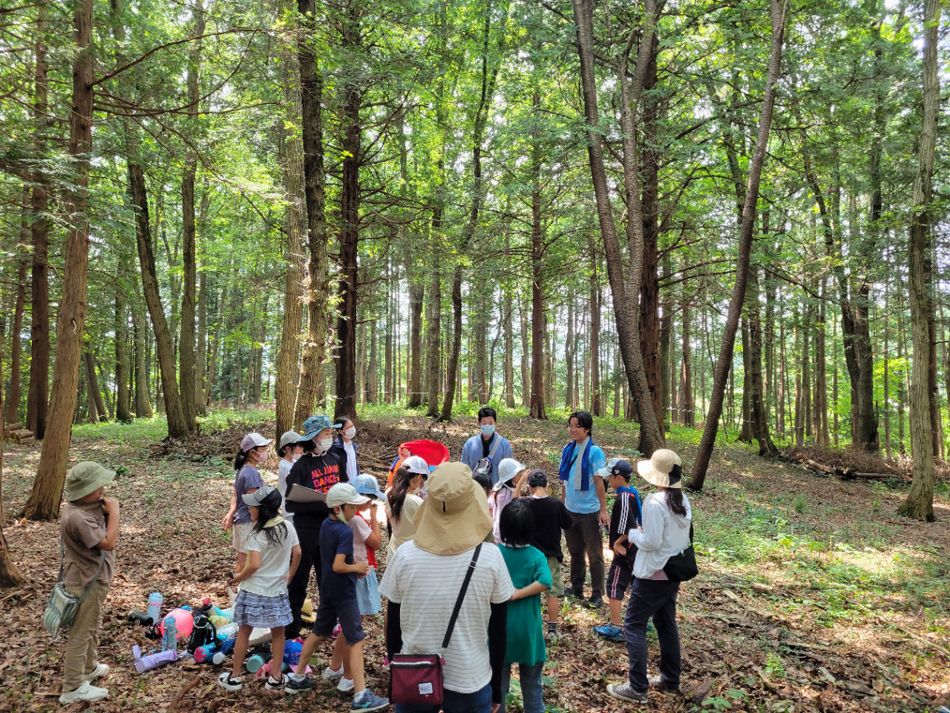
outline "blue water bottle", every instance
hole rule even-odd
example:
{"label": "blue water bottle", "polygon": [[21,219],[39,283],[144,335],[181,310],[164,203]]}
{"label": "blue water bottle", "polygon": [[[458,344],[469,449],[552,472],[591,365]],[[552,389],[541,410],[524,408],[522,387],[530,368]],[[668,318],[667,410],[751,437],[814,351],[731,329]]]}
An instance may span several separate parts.
{"label": "blue water bottle", "polygon": [[163,647],[163,650],[174,650],[177,654],[177,632],[175,618],[170,616],[165,618],[164,623],[164,631],[165,635]]}
{"label": "blue water bottle", "polygon": [[152,620],[152,624],[158,624],[161,620],[161,607],[163,603],[163,595],[158,592],[154,592],[149,595],[148,602],[148,609],[147,614]]}

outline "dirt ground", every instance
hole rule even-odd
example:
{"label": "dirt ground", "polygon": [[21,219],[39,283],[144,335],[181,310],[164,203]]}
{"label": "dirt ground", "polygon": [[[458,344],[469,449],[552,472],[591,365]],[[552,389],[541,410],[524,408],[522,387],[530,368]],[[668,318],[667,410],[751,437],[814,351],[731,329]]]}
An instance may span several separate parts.
{"label": "dirt ground", "polygon": [[[763,461],[744,446],[717,449],[704,492],[691,494],[700,576],[682,587],[678,606],[687,696],[652,695],[648,709],[668,711],[933,711],[950,700],[950,492],[945,484],[938,487],[935,523],[922,524],[894,514],[907,489],[902,482],[845,481],[816,475],[794,464]],[[227,509],[233,473],[229,462],[242,435],[252,429],[272,436],[273,423],[236,416],[229,423],[206,429],[193,444],[162,442],[164,424],[84,427],[75,434],[70,463],[93,458],[121,472],[110,492],[122,503],[116,574],[100,635],[100,658],[113,668],[102,684],[111,689],[109,699],[92,705],[59,706],[64,642],[51,642],[40,624],[42,610],[59,568],[58,522],[14,522],[28,494],[39,457],[39,447],[7,446],[2,485],[9,547],[28,583],[0,594],[0,711],[96,710],[169,711],[177,694],[195,681],[176,706],[178,711],[348,711],[350,698],[320,681],[315,692],[294,699],[252,683],[235,695],[214,686],[220,667],[178,663],[138,676],[132,665],[132,646],[152,647],[143,630],[124,621],[129,609],[145,610],[149,592],[162,591],[166,604],[197,604],[204,596],[226,603],[226,583],[234,557],[219,521]],[[624,647],[596,639],[590,628],[607,620],[607,611],[591,612],[566,599],[563,609],[565,639],[549,648],[544,697],[550,711],[617,711],[633,708],[606,696],[606,684],[624,681],[627,659]],[[456,457],[475,424],[436,425],[418,416],[380,418],[360,423],[361,469],[383,476],[400,442],[424,437],[444,442]],[[498,429],[512,441],[516,456],[553,474],[566,437],[562,423],[507,418]],[[630,454],[636,443],[636,424],[606,421],[593,434],[611,457]],[[382,620],[368,625],[366,668],[369,686],[384,693]],[[690,467],[699,433],[676,430],[670,444]],[[321,671],[329,654],[327,648],[317,653]],[[265,466],[276,482],[276,459]],[[652,638],[651,666],[659,655]],[[520,709],[516,694],[508,708]]]}

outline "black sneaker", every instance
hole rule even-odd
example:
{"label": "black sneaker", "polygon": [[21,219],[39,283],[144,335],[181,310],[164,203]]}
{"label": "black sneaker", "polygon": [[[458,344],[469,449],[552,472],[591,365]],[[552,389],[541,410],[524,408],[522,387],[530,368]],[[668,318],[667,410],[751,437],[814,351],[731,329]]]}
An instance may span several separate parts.
{"label": "black sneaker", "polygon": [[572,588],[566,588],[564,591],[563,597],[568,598],[583,598],[583,590],[576,590]]}
{"label": "black sneaker", "polygon": [[286,693],[293,695],[302,692],[310,691],[314,686],[314,680],[308,677],[302,676],[290,675],[284,689]]}
{"label": "black sneaker", "polygon": [[593,609],[599,609],[603,607],[604,603],[601,597],[592,598],[585,600],[583,604],[586,608]]}

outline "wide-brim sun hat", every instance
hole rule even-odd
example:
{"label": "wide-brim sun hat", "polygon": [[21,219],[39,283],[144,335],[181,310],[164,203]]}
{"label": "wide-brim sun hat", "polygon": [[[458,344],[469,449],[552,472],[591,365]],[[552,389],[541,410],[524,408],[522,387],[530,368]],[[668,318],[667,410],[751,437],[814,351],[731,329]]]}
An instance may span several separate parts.
{"label": "wide-brim sun hat", "polygon": [[473,481],[471,468],[457,461],[438,465],[427,482],[427,496],[414,518],[417,532],[413,541],[418,549],[437,555],[451,555],[469,551],[482,542],[492,530],[493,525],[484,491]]}
{"label": "wide-brim sun hat", "polygon": [[401,467],[406,467],[409,473],[428,475],[430,471],[428,463],[421,457],[417,456],[410,456],[404,460]]}
{"label": "wide-brim sun hat", "polygon": [[254,448],[264,446],[268,446],[273,443],[273,439],[267,439],[260,434],[255,432],[256,433],[249,433],[242,439],[240,447],[242,451],[247,452]]}
{"label": "wide-brim sun hat", "polygon": [[339,428],[343,425],[339,423],[334,424],[326,415],[318,414],[307,419],[302,426],[304,433],[301,440],[308,441],[313,439],[323,430],[327,428]]}
{"label": "wide-brim sun hat", "polygon": [[500,463],[498,467],[499,482],[495,486],[496,489],[513,479],[519,473],[523,471],[526,467],[525,465],[513,458],[505,458]]}
{"label": "wide-brim sun hat", "polygon": [[386,501],[386,496],[380,489],[378,480],[371,474],[364,473],[357,476],[351,483],[360,494],[372,497],[382,501]]}
{"label": "wide-brim sun hat", "polygon": [[326,498],[327,507],[331,509],[337,506],[350,505],[362,505],[370,500],[365,495],[361,495],[352,484],[347,482],[343,483],[338,483],[332,486],[327,493]]}
{"label": "wide-brim sun hat", "polygon": [[654,452],[651,459],[637,462],[637,470],[640,476],[648,482],[658,487],[669,488],[682,488],[682,462],[680,458],[674,451],[667,449],[661,449]]}
{"label": "wide-brim sun hat", "polygon": [[283,448],[288,445],[300,442],[306,440],[302,435],[293,430],[289,430],[280,437],[279,444],[279,448]]}
{"label": "wide-brim sun hat", "polygon": [[114,480],[116,473],[93,461],[85,461],[78,464],[68,471],[65,483],[68,501],[78,501]]}
{"label": "wide-brim sun hat", "polygon": [[253,492],[241,495],[243,502],[249,506],[259,507],[262,504],[268,503],[274,509],[281,507],[281,497],[279,491],[274,487],[265,484]]}

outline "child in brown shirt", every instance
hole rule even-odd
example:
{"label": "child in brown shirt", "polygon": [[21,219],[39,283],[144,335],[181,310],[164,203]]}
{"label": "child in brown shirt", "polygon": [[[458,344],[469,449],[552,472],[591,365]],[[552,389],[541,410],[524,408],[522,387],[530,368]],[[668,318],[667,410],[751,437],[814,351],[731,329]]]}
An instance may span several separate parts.
{"label": "child in brown shirt", "polygon": [[67,473],[66,484],[68,502],[61,516],[61,534],[65,553],[63,563],[64,583],[68,591],[76,597],[86,595],[67,634],[63,691],[59,703],[100,700],[108,695],[107,689],[91,685],[93,681],[109,672],[109,666],[97,660],[97,635],[104,601],[109,591],[114,569],[114,553],[119,527],[119,503],[113,498],[103,497],[104,487],[114,479],[115,473],[94,462],[81,462]]}

